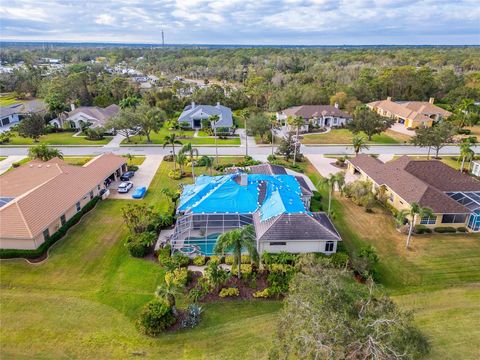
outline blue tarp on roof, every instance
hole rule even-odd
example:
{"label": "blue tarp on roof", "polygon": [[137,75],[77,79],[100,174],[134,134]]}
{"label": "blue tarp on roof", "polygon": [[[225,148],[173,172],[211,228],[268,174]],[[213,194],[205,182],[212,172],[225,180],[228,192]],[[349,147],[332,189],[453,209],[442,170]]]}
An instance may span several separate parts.
{"label": "blue tarp on roof", "polygon": [[[307,212],[301,199],[301,189],[295,177],[288,175],[276,175],[248,174],[247,186],[239,185],[240,173],[220,176],[202,176],[197,178],[195,184],[185,186],[180,199],[178,210],[182,212],[203,213],[252,213],[260,208],[262,221],[284,213],[296,213]],[[265,183],[265,197],[261,208],[259,202],[259,196],[261,183]]]}

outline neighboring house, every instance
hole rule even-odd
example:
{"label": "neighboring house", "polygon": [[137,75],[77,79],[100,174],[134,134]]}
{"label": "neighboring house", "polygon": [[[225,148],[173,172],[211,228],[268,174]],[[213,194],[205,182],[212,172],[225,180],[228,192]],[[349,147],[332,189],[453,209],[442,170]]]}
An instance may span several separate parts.
{"label": "neighboring house", "polygon": [[48,162],[33,161],[12,170],[0,176],[0,248],[7,249],[36,249],[61,227],[66,222],[78,212],[110,182],[116,180],[128,169],[125,158],[111,154],[102,154],[83,166],[69,165],[56,157]]}
{"label": "neighboring house", "polygon": [[178,120],[179,123],[188,123],[191,128],[196,129],[202,129],[202,120],[210,118],[215,115],[219,116],[219,120],[211,125],[212,128],[223,128],[221,127],[229,128],[233,127],[233,121],[232,112],[230,108],[224,106],[219,103],[215,106],[207,105],[199,105],[192,101],[191,105],[186,106]]}
{"label": "neighboring house", "polygon": [[[270,164],[261,164],[259,165],[255,165],[250,167],[250,173],[254,174],[275,175],[286,175],[288,174],[285,168],[282,166]],[[301,189],[302,195],[302,200],[306,208],[308,209],[310,208],[311,200],[313,193],[303,176],[295,176],[295,178],[299,184]]]}
{"label": "neighboring house", "polygon": [[179,251],[192,255],[197,254],[212,255],[218,236],[225,232],[251,224],[255,228],[258,253],[269,252],[277,253],[283,251],[295,253],[318,252],[329,254],[336,252],[337,244],[342,239],[324,212],[309,212],[302,200],[302,189],[296,178],[290,175],[275,175],[236,173],[219,176],[199,176],[194,185],[185,185],[177,209],[178,218],[173,235],[170,240],[174,251]]}
{"label": "neighboring house", "polygon": [[478,161],[472,161],[472,168],[471,173],[476,176],[479,177],[480,177],[480,162]]}
{"label": "neighboring house", "polygon": [[471,176],[464,174],[437,160],[413,160],[407,156],[403,156],[395,160],[385,163],[377,159],[364,154],[359,154],[354,158],[347,160],[349,172],[360,174],[361,179],[372,182],[372,190],[377,193],[381,188],[387,198],[387,202],[397,210],[409,210],[413,202],[417,203],[421,206],[431,208],[435,215],[430,218],[419,218],[416,224],[421,224],[431,228],[441,226],[466,227],[471,231],[480,231],[480,182]]}
{"label": "neighboring house", "polygon": [[392,101],[392,97],[389,97],[385,100],[376,101],[366,104],[370,109],[385,117],[394,118],[398,123],[402,124],[407,128],[414,129],[420,127],[431,127],[433,123],[449,117],[452,113],[434,105],[434,98],[430,98],[429,102],[415,101]]}
{"label": "neighboring house", "polygon": [[352,120],[352,116],[342,111],[338,107],[338,103],[334,106],[328,105],[305,105],[292,107],[284,110],[277,113],[277,119],[286,125],[289,132],[295,130],[287,122],[288,117],[300,117],[305,120],[305,124],[300,128],[300,132],[308,132],[312,126],[317,127],[338,127],[345,126],[348,122]]}
{"label": "neighboring house", "polygon": [[67,115],[63,114],[57,118],[48,122],[51,124],[59,128],[70,127],[77,129],[81,129],[83,124],[90,124],[90,128],[100,127],[104,127],[110,118],[111,118],[119,112],[120,108],[117,104],[113,104],[105,108],[94,106],[82,106],[71,111]]}
{"label": "neighboring house", "polygon": [[22,103],[15,104],[5,107],[0,107],[0,132],[7,131],[14,125],[23,119],[26,114],[30,113],[34,113],[41,112],[45,111],[45,103],[40,100],[32,100],[30,101],[26,101]]}

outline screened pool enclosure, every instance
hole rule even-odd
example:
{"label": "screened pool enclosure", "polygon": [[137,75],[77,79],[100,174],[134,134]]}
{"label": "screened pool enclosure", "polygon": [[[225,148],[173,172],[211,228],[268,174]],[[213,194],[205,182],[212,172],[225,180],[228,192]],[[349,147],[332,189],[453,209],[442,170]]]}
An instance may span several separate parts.
{"label": "screened pool enclosure", "polygon": [[251,214],[229,214],[231,213],[219,214],[214,213],[208,214],[189,213],[178,218],[173,235],[170,240],[172,251],[179,251],[188,255],[204,255],[208,256],[214,254],[214,248],[217,240],[220,235],[231,230],[239,228],[248,225],[253,224],[253,219]]}
{"label": "screened pool enclosure", "polygon": [[480,231],[480,192],[448,192],[447,194],[453,199],[464,206],[471,211],[467,223],[467,227],[472,231],[476,232]]}

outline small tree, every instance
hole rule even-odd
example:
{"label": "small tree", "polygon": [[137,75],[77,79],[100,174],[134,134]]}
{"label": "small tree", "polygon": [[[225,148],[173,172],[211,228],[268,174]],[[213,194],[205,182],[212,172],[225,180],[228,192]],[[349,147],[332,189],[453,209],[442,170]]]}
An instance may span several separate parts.
{"label": "small tree", "polygon": [[175,145],[182,145],[182,143],[177,137],[175,133],[170,134],[172,135],[167,135],[164,139],[163,148],[165,148],[167,146],[172,146],[172,153],[174,164],[174,171],[176,168],[176,162]]}
{"label": "small tree", "polygon": [[22,121],[19,122],[17,126],[18,132],[20,136],[25,137],[32,138],[36,143],[40,137],[45,131],[45,121],[42,115],[38,113],[28,113]]}
{"label": "small tree", "polygon": [[415,130],[416,134],[411,140],[412,143],[416,146],[423,148],[425,147],[428,148],[427,159],[430,159],[430,154],[433,143],[433,130],[432,128],[420,127]]}
{"label": "small tree", "polygon": [[463,172],[465,161],[471,162],[472,161],[475,155],[475,154],[471,147],[476,145],[476,139],[475,137],[471,137],[463,140],[460,146],[460,156],[462,160],[460,170],[460,172]]}
{"label": "small tree", "polygon": [[326,185],[328,187],[329,193],[328,206],[328,210],[327,214],[331,217],[331,204],[332,194],[335,189],[336,185],[343,194],[343,188],[345,184],[345,173],[343,172],[339,172],[336,174],[331,174],[321,180],[320,184]]}
{"label": "small tree", "polygon": [[367,135],[369,141],[373,140],[372,139],[373,135],[379,134],[388,129],[393,125],[395,119],[386,118],[369,109],[366,107],[359,107],[355,110],[353,120],[348,125],[349,129],[355,134],[363,132]]}
{"label": "small tree", "polygon": [[145,334],[149,336],[158,336],[164,331],[170,327],[175,323],[176,319],[172,309],[166,302],[160,299],[154,299],[145,305],[143,309],[137,322],[138,328]]}
{"label": "small tree", "polygon": [[155,296],[165,301],[170,306],[172,310],[175,317],[177,313],[176,306],[176,297],[181,289],[183,284],[180,284],[175,276],[174,272],[167,272],[165,275],[164,280],[161,285],[158,286],[155,292]]}
{"label": "small tree", "polygon": [[127,142],[130,142],[130,136],[132,129],[139,125],[138,116],[133,108],[126,108],[121,110],[114,116],[109,120],[105,126],[108,129],[112,129],[121,135],[123,135],[127,140]]}
{"label": "small tree", "polygon": [[212,175],[213,166],[214,162],[213,158],[208,156],[202,156],[202,157],[199,162],[205,167],[205,170],[209,170],[210,175]]}
{"label": "small tree", "polygon": [[151,144],[150,133],[153,131],[158,132],[162,127],[166,119],[166,114],[163,110],[156,108],[152,108],[147,105],[141,105],[136,109],[137,117],[137,124],[141,127],[143,132],[147,138],[147,142]]}
{"label": "small tree", "polygon": [[130,204],[123,208],[122,209],[122,214],[124,222],[131,234],[138,234],[142,233],[146,231],[154,224],[156,219],[158,215],[152,206],[148,206],[143,203],[139,203],[135,204]]}
{"label": "small tree", "polygon": [[252,225],[248,225],[241,228],[232,230],[220,235],[216,243],[214,250],[215,254],[224,254],[228,252],[232,252],[234,257],[234,262],[233,266],[238,265],[238,278],[241,278],[241,257],[242,249],[245,249],[249,254],[253,262],[258,263],[259,259],[258,253],[256,247],[256,242],[255,231]]}
{"label": "small tree", "polygon": [[184,145],[182,149],[181,148],[181,153],[187,154],[189,157],[189,161],[191,162],[192,172],[192,177],[194,181],[195,179],[195,171],[194,173],[195,162],[199,155],[198,149],[194,148],[191,143],[187,143],[189,144]]}
{"label": "small tree", "polygon": [[267,116],[262,112],[255,112],[250,114],[248,121],[248,131],[253,135],[258,135],[263,142],[265,142],[265,137],[271,130],[271,125]]}
{"label": "small tree", "polygon": [[290,132],[286,137],[282,139],[278,147],[277,152],[279,155],[283,155],[286,160],[292,159],[295,153],[297,157],[301,155],[300,150],[300,144],[294,140],[293,136]]}
{"label": "small tree", "polygon": [[29,153],[29,157],[33,159],[38,159],[43,161],[47,161],[53,158],[57,157],[61,159],[63,159],[63,155],[61,151],[55,148],[48,147],[46,144],[41,144],[34,146],[30,147],[28,153]]}
{"label": "small tree", "polygon": [[414,226],[418,217],[422,218],[425,217],[429,217],[433,216],[433,211],[429,208],[425,208],[421,207],[418,203],[414,202],[413,202],[409,211],[407,214],[411,217],[410,221],[409,230],[406,243],[406,248],[408,249],[410,245],[410,242],[413,231]]}
{"label": "small tree", "polygon": [[360,151],[361,153],[361,150],[368,150],[369,148],[365,139],[363,136],[354,136],[352,139],[352,145],[355,153],[357,156]]}

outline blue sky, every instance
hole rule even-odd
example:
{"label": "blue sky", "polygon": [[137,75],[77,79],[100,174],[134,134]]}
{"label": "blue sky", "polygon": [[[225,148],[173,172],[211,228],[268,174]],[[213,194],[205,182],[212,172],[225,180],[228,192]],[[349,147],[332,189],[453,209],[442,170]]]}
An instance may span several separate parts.
{"label": "blue sky", "polygon": [[0,0],[0,34],[2,40],[32,40],[161,43],[161,29],[164,29],[167,43],[228,44],[294,44],[317,45],[402,44],[480,44],[480,0],[427,0],[423,1],[401,0],[208,0]]}

